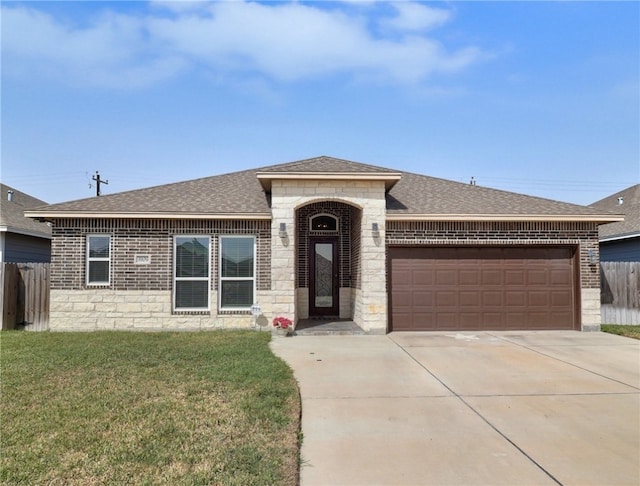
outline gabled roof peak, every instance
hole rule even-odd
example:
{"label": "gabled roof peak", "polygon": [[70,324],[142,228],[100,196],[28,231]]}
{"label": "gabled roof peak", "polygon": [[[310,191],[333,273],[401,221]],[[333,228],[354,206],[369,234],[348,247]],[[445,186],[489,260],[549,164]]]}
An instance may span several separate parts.
{"label": "gabled roof peak", "polygon": [[265,191],[270,192],[272,180],[277,179],[302,180],[306,179],[323,180],[374,180],[384,182],[388,192],[402,176],[400,172],[389,169],[331,157],[323,156],[314,158],[257,169],[257,177]]}
{"label": "gabled roof peak", "polygon": [[346,173],[353,174],[355,173],[398,174],[397,170],[381,167],[323,155],[317,157],[270,166],[257,169],[258,173],[265,172],[263,173],[272,172],[279,173],[283,172],[296,173]]}

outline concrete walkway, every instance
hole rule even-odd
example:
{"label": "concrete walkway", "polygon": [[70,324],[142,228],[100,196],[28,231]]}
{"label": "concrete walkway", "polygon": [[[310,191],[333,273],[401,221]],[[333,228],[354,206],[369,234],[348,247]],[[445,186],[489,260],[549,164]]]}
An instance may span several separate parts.
{"label": "concrete walkway", "polygon": [[294,369],[302,395],[302,485],[556,485],[640,485],[640,341],[603,333],[555,332],[453,333],[393,333],[386,336],[299,336],[273,339],[271,348]]}

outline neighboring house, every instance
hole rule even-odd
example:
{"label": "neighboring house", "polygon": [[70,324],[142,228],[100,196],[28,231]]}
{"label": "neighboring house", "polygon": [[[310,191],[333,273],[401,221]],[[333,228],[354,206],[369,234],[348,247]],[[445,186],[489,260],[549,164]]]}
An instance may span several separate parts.
{"label": "neighboring house", "polygon": [[49,262],[51,255],[51,228],[49,224],[35,221],[24,216],[24,210],[47,204],[45,202],[28,195],[4,184],[0,184],[0,263],[26,263]]}
{"label": "neighboring house", "polygon": [[597,330],[600,324],[600,275],[597,263],[598,225],[623,218],[592,208],[511,193],[322,156],[316,158],[38,208],[26,214],[53,223],[50,329],[202,329],[224,327],[250,327],[254,322],[250,307],[259,303],[266,320],[281,315],[295,320],[328,317],[351,319],[369,333],[412,330],[459,330],[556,329]]}
{"label": "neighboring house", "polygon": [[624,221],[615,222],[599,226],[600,260],[604,262],[617,261],[640,262],[640,184],[637,184],[590,205],[598,210],[611,211],[624,215]]}

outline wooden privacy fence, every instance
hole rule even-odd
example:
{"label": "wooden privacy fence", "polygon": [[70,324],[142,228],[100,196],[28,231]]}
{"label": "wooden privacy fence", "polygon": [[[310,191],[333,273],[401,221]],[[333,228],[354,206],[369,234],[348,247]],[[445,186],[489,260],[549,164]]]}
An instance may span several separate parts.
{"label": "wooden privacy fence", "polygon": [[601,308],[603,324],[629,324],[640,325],[640,262],[601,262]]}
{"label": "wooden privacy fence", "polygon": [[2,329],[14,329],[19,326],[24,326],[25,329],[34,331],[45,330],[49,328],[49,303],[50,263],[5,263],[0,265],[0,280],[2,287],[0,298],[0,308],[2,312]]}

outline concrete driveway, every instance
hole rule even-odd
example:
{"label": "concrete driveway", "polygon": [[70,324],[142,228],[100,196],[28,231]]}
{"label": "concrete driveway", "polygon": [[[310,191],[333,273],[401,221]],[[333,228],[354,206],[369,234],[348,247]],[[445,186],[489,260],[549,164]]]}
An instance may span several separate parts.
{"label": "concrete driveway", "polygon": [[299,336],[273,339],[271,349],[291,366],[300,385],[302,400],[302,485],[474,485],[544,485],[549,484],[640,485],[640,341],[601,333],[558,332],[394,333],[384,336]]}

